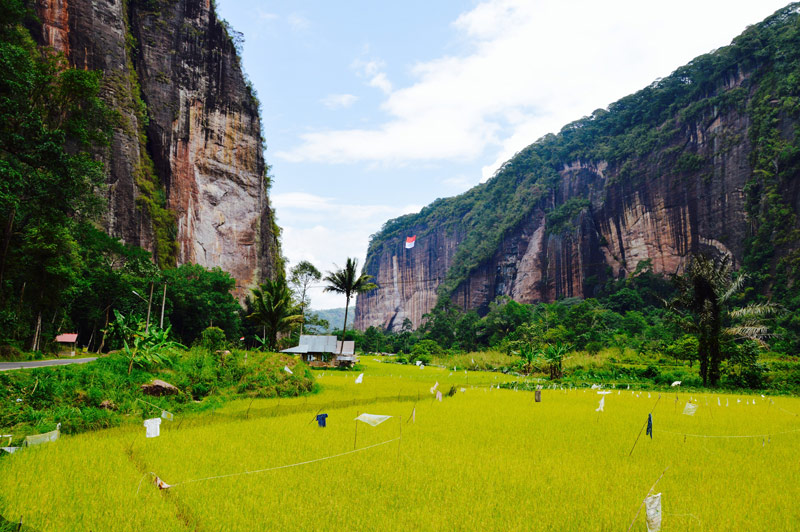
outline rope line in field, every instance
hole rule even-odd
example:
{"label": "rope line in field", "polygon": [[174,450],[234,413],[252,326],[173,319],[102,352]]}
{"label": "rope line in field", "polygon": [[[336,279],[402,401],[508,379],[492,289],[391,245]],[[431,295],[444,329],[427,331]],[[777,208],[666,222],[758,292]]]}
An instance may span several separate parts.
{"label": "rope line in field", "polygon": [[800,432],[800,429],[794,429],[792,430],[775,432],[762,434],[742,435],[706,435],[685,433],[662,430],[658,430],[658,433],[670,434],[688,437],[707,438],[720,438],[724,439],[733,438],[766,438],[775,435],[779,435]]}
{"label": "rope line in field", "polygon": [[[198,482],[260,473],[299,466],[323,461],[363,451],[390,443],[401,439],[399,437],[365,447],[333,455],[296,463],[283,465],[264,469],[227,474],[189,480],[170,485],[166,488],[161,489],[167,489],[174,488],[181,485]],[[139,482],[139,486],[137,489],[137,496],[140,489],[142,480],[148,475],[158,478],[155,473],[151,472],[145,474]]]}

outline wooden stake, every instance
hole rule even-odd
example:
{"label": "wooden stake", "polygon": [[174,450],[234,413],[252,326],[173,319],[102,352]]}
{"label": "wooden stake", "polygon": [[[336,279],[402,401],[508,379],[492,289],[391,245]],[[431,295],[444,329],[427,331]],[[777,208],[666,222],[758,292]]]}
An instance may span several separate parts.
{"label": "wooden stake", "polygon": [[[642,432],[643,432],[647,424],[647,420],[645,422],[637,437],[631,450],[629,453],[629,457],[631,456],[634,449],[637,444]],[[660,400],[661,396],[661,394],[659,394],[659,396],[656,402],[648,415],[652,415],[652,413]],[[638,512],[637,515],[638,517]]]}
{"label": "wooden stake", "polygon": [[399,427],[399,431],[398,450],[398,454],[397,456],[398,460],[398,464],[400,460],[400,451],[402,440],[402,415],[400,415],[399,417],[398,415]]}
{"label": "wooden stake", "polygon": [[323,407],[319,409],[309,423],[309,424],[313,423],[316,419],[316,416],[321,412],[324,407]]}
{"label": "wooden stake", "polygon": [[[357,437],[358,421],[356,418],[355,423],[355,431],[354,446],[354,450],[356,450],[357,442]],[[357,418],[360,414],[361,413],[357,411]]]}
{"label": "wooden stake", "polygon": [[630,526],[629,527],[628,532],[630,531],[634,524],[641,510],[645,503],[645,501],[650,495],[653,491],[658,483],[664,475],[669,468],[669,465],[662,473],[660,477],[656,481],[653,486],[652,486],[643,500]]}

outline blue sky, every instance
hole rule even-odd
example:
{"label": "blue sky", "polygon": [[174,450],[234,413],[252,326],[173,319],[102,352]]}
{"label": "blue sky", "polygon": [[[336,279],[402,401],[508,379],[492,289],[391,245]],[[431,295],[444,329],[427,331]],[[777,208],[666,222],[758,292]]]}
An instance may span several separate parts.
{"label": "blue sky", "polygon": [[[539,137],[643,87],[699,55],[725,45],[745,29],[789,2],[770,0],[655,0],[545,0],[429,1],[422,2],[217,0],[219,15],[244,35],[243,65],[261,100],[267,162],[273,167],[272,203],[283,231],[283,252],[292,264],[308,259],[324,272],[356,256],[363,263],[369,238],[387,219],[418,210],[438,197],[453,196],[488,178],[506,160]],[[343,307],[343,297],[312,291],[312,308]]]}

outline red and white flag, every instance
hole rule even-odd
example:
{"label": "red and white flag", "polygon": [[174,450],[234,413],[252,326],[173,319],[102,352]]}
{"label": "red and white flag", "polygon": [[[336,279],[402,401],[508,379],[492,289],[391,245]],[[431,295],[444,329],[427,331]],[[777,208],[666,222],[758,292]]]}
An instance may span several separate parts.
{"label": "red and white flag", "polygon": [[406,238],[405,247],[406,249],[410,249],[414,247],[416,239],[416,235],[409,237]]}

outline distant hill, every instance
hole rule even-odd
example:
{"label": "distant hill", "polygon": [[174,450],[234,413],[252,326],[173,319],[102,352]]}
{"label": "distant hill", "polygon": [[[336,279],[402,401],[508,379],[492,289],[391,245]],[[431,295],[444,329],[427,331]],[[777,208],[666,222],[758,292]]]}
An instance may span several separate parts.
{"label": "distant hill", "polygon": [[[344,320],[345,308],[340,308],[317,310],[309,309],[309,315],[315,315],[319,318],[328,322],[329,324],[329,328],[325,329],[315,326],[313,331],[311,330],[311,326],[307,327],[310,332],[318,332],[316,333],[330,332],[336,329],[341,329]],[[355,313],[353,307],[351,307],[348,314],[348,327],[352,327]]]}

